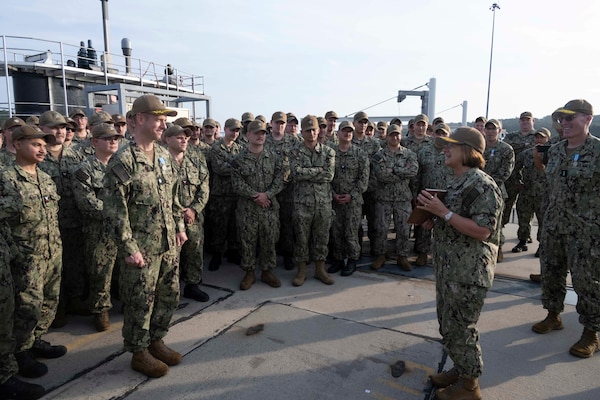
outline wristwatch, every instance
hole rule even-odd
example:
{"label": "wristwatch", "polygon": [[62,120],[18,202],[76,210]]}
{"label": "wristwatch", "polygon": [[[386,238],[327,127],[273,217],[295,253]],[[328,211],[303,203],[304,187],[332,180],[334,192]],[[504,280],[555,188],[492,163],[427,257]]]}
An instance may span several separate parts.
{"label": "wristwatch", "polygon": [[444,220],[447,222],[451,219],[454,213],[451,211],[448,212],[448,213],[444,215]]}

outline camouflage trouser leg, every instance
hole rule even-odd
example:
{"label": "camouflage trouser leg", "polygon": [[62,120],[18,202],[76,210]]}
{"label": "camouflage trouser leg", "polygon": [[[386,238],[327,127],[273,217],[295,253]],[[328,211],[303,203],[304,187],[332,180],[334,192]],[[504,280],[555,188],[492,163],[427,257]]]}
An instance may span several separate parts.
{"label": "camouflage trouser leg", "polygon": [[202,279],[204,258],[203,260],[204,242],[204,218],[203,214],[198,214],[196,218],[195,222],[191,224],[186,224],[186,231],[188,239],[181,249],[180,261],[182,280],[187,284],[198,284]]}
{"label": "camouflage trouser leg", "polygon": [[[330,205],[326,207],[322,206],[309,206],[301,204],[295,204],[293,218],[295,238],[294,249],[294,257],[296,262],[309,262],[311,256],[313,256],[315,261],[325,261],[328,251],[329,233],[332,217],[332,209]],[[309,244],[313,245],[309,252]]]}
{"label": "camouflage trouser leg", "polygon": [[214,252],[222,254],[227,250],[239,247],[235,239],[237,235],[237,229],[235,226],[235,218],[237,198],[232,196],[216,196],[211,199],[207,213],[207,217],[211,226],[213,237],[208,239],[211,241],[211,248]]}
{"label": "camouflage trouser leg", "polygon": [[294,231],[292,222],[294,205],[292,201],[280,201],[279,218],[280,225],[278,248],[284,254],[292,254],[294,249]]}
{"label": "camouflage trouser leg", "polygon": [[536,209],[535,210],[535,206],[534,197],[526,194],[520,194],[517,201],[516,206],[517,215],[518,219],[518,229],[517,236],[520,241],[527,241],[531,234],[531,222]]}
{"label": "camouflage trouser leg", "polygon": [[67,228],[61,227],[60,231],[63,245],[62,267],[63,273],[63,278],[61,296],[62,300],[67,300],[77,298],[83,298],[87,293],[87,287],[88,277],[86,276],[87,268],[87,261],[90,259],[82,249],[86,249],[85,233],[82,227],[73,227]]}
{"label": "camouflage trouser leg", "polygon": [[564,300],[566,293],[566,278],[569,268],[572,275],[573,286],[578,297],[576,308],[579,315],[579,322],[586,327],[596,331],[600,331],[600,268],[600,250],[597,246],[595,237],[584,241],[580,235],[559,234],[543,231],[542,245],[540,257],[542,268],[542,301],[544,308],[558,313],[564,311]]}
{"label": "camouflage trouser leg", "polygon": [[333,258],[336,260],[342,260],[347,257],[357,261],[360,257],[360,244],[358,238],[358,233],[360,225],[362,221],[362,205],[350,203],[345,205],[333,204],[334,215],[332,223],[330,240],[331,244]]}
{"label": "camouflage trouser leg", "polygon": [[378,201],[375,206],[376,214],[376,231],[375,252],[378,256],[386,253],[387,245],[387,235],[392,218],[393,218],[396,232],[396,251],[398,256],[408,256],[408,246],[410,226],[407,221],[411,211],[411,206],[410,201],[403,202],[399,201],[395,202],[388,202]]}
{"label": "camouflage trouser leg", "polygon": [[502,227],[504,227],[510,220],[512,213],[512,208],[516,201],[519,194],[519,191],[514,180],[508,180],[505,182],[505,186],[507,193],[507,198],[504,199],[504,209],[502,217]]}
{"label": "camouflage trouser leg", "polygon": [[[245,271],[251,271],[256,269],[257,265],[260,270],[272,270],[276,264],[276,245],[279,234],[279,210],[263,209],[257,209],[252,205],[254,209],[242,208],[238,208],[238,213],[237,215],[241,246],[241,268]],[[256,257],[257,249],[258,251],[258,264]]]}
{"label": "camouflage trouser leg", "polygon": [[98,313],[112,309],[111,294],[111,286],[114,267],[117,260],[118,249],[116,244],[110,235],[103,230],[102,226],[97,226],[91,225],[90,229],[86,229],[86,253],[89,259],[87,263],[88,269],[89,291],[89,306],[92,313]]}
{"label": "camouflage trouser leg", "polygon": [[[14,356],[15,342],[13,336],[13,325],[14,303],[15,300],[12,276],[10,271],[8,254],[4,254],[6,257],[1,254],[0,264],[0,385],[12,376],[17,373],[18,367]],[[4,249],[0,249],[0,252],[4,252]]]}
{"label": "camouflage trouser leg", "polygon": [[431,246],[432,231],[425,229],[420,226],[414,225],[415,238],[415,242],[414,246],[415,252],[420,254],[425,252],[425,254],[430,252]]}
{"label": "camouflage trouser leg", "polygon": [[145,266],[141,268],[123,265],[121,269],[120,284],[120,292],[123,303],[124,320],[122,332],[125,351],[136,352],[148,347],[151,341],[162,339],[167,333],[172,316],[179,301],[179,270],[176,265],[177,261],[177,254],[174,249],[162,254],[154,255],[144,254],[144,250],[140,250],[144,256]]}
{"label": "camouflage trouser leg", "polygon": [[487,292],[487,288],[444,280],[435,283],[439,288],[437,295],[442,297],[436,300],[438,307],[438,318],[441,322],[441,331],[446,349],[460,375],[477,379],[483,372],[483,362],[479,339],[479,332],[476,326],[482,309]]}
{"label": "camouflage trouser leg", "polygon": [[28,255],[18,263],[13,263],[11,269],[15,287],[15,307],[13,332],[15,339],[15,351],[22,351],[31,348],[35,339],[46,333],[55,316],[60,291],[61,269],[61,252],[59,251],[50,258],[48,256]]}

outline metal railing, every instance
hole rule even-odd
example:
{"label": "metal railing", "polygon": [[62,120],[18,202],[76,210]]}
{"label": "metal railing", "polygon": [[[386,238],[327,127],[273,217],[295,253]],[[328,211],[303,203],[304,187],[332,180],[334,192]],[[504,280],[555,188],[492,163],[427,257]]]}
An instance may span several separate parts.
{"label": "metal railing", "polygon": [[180,91],[197,94],[204,94],[204,77],[186,73],[168,65],[164,65],[129,56],[99,51],[76,45],[50,40],[27,37],[2,35],[0,57],[0,67],[5,80],[6,90],[6,97],[4,102],[0,93],[0,108],[8,111],[11,116],[14,111],[13,96],[10,79],[10,71],[35,66],[36,72],[45,69],[49,70],[56,69],[55,76],[62,77],[66,100],[66,79],[77,79],[77,76],[85,76],[87,80],[96,79],[98,84],[102,83],[106,85],[118,81],[136,85],[160,87],[167,90]]}

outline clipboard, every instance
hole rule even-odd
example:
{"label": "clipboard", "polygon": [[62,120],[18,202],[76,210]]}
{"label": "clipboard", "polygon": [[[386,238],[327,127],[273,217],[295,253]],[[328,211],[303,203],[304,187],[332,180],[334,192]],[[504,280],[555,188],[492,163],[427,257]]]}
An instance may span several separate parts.
{"label": "clipboard", "polygon": [[[414,207],[412,212],[407,221],[409,224],[420,225],[429,219],[430,219],[436,216],[430,212],[426,210]],[[447,190],[437,189],[431,189],[425,188],[427,189],[423,189],[432,195],[437,195],[438,198],[443,201],[447,193]]]}

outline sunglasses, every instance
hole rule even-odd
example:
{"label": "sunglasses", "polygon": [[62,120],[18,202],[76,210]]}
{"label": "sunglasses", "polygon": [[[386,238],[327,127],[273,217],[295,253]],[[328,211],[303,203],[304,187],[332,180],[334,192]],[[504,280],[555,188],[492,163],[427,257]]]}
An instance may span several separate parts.
{"label": "sunglasses", "polygon": [[569,122],[573,121],[579,114],[580,113],[575,113],[577,114],[567,115],[562,115],[557,118],[557,121],[560,123],[564,121]]}

